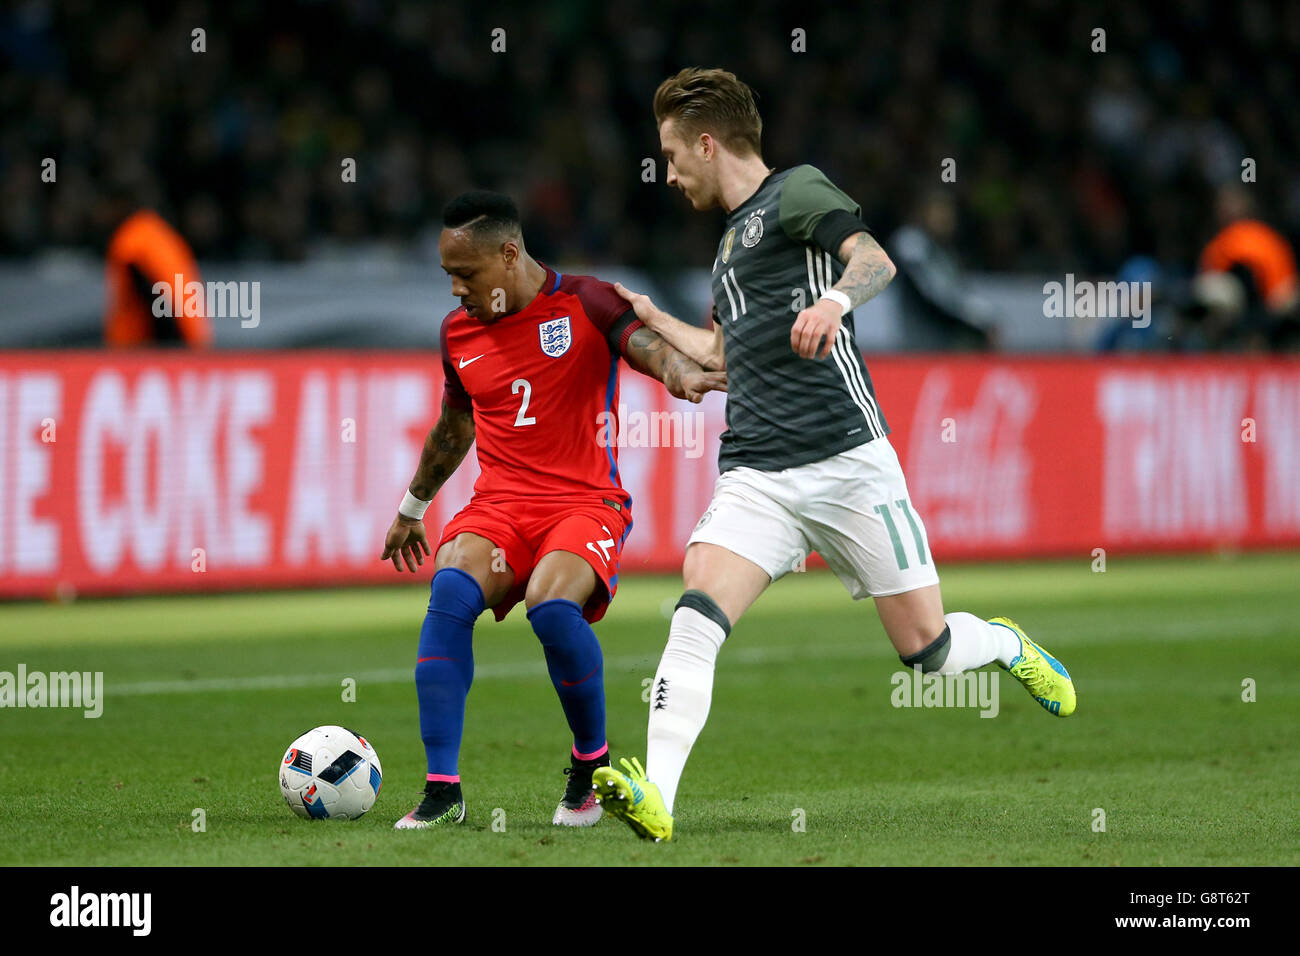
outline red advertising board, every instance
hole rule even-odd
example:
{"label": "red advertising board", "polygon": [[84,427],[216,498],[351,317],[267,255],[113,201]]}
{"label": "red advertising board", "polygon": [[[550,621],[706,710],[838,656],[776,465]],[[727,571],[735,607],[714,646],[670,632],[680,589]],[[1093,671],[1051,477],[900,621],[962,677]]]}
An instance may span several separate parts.
{"label": "red advertising board", "polygon": [[[22,352],[0,354],[0,597],[393,582],[397,573],[378,559],[384,536],[440,405],[441,365],[432,353],[119,354]],[[1158,550],[1300,546],[1300,361],[1239,358],[1109,359],[872,357],[868,364],[915,502],[938,560]],[[684,541],[710,498],[725,399],[713,394],[699,407],[672,399],[654,382],[624,370],[618,455],[623,482],[633,496],[634,529],[626,545],[623,572],[678,570]],[[477,471],[472,454],[435,501],[426,518],[432,536],[468,498]]]}

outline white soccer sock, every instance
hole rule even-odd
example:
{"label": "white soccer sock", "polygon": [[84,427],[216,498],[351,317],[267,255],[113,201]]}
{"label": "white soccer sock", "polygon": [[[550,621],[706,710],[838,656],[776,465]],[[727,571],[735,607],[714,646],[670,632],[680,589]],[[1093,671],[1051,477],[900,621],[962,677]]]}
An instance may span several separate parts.
{"label": "white soccer sock", "polygon": [[965,612],[954,612],[946,615],[945,620],[950,632],[950,648],[946,659],[939,669],[938,673],[957,673],[978,668],[996,660],[1006,667],[1021,651],[1019,638],[1010,629],[990,623],[972,614]]}
{"label": "white soccer sock", "polygon": [[689,753],[708,717],[716,657],[727,635],[720,625],[692,607],[677,607],[672,618],[669,637],[652,685],[648,726],[646,772],[648,778],[658,786],[668,811],[672,813],[677,788]]}

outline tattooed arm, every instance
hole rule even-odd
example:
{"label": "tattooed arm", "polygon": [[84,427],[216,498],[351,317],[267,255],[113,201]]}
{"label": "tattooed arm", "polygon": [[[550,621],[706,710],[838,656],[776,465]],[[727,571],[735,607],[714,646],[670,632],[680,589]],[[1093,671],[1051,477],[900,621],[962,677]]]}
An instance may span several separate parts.
{"label": "tattooed arm", "polygon": [[847,295],[851,303],[850,309],[860,306],[872,298],[885,288],[896,274],[896,267],[884,250],[869,233],[860,232],[847,238],[840,247],[838,257],[845,265],[845,271],[833,288]]}
{"label": "tattooed arm", "polygon": [[[475,438],[475,427],[472,411],[449,405],[444,400],[438,421],[427,435],[415,474],[409,486],[410,494],[424,501],[431,501],[441,487],[463,460]],[[431,552],[427,541],[423,520],[409,517],[399,512],[387,533],[381,560],[391,560],[396,570],[403,570],[401,560],[412,573]]]}
{"label": "tattooed arm", "polygon": [[[832,288],[848,297],[850,310],[863,304],[879,293],[894,277],[896,269],[890,258],[868,232],[858,232],[843,241],[837,255],[846,268],[840,279]],[[824,359],[830,352],[841,324],[842,310],[835,301],[823,298],[801,311],[792,329],[791,337],[792,349],[803,358]]]}
{"label": "tattooed arm", "polygon": [[684,322],[658,308],[648,295],[633,292],[620,284],[615,282],[615,291],[631,304],[635,313],[649,329],[663,338],[666,343],[708,370],[725,370],[725,356],[721,326],[715,324],[711,329],[704,329]]}
{"label": "tattooed arm", "polygon": [[662,382],[670,393],[698,404],[704,394],[713,390],[726,391],[726,375],[724,371],[705,371],[697,362],[680,352],[650,328],[643,326],[633,331],[626,344],[624,354],[630,365],[638,371]]}
{"label": "tattooed arm", "polygon": [[409,487],[411,494],[423,500],[431,500],[463,460],[475,438],[475,426],[472,411],[451,406],[444,401],[439,419],[426,438],[415,474]]}

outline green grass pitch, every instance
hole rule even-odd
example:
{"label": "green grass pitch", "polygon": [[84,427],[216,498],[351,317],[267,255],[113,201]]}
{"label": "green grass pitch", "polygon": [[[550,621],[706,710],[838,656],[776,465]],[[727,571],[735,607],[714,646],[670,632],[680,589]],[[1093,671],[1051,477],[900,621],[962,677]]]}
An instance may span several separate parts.
{"label": "green grass pitch", "polygon": [[[1053,718],[999,670],[1000,713],[986,720],[973,709],[894,708],[890,678],[900,668],[869,602],[853,602],[828,573],[791,574],[763,597],[722,648],[711,717],[682,779],[674,843],[649,845],[612,819],[586,830],[564,830],[548,822],[563,788],[569,738],[538,647],[519,608],[503,625],[480,620],[461,769],[468,806],[466,825],[447,831],[394,831],[391,824],[417,802],[424,770],[411,672],[428,581],[390,589],[153,598],[0,606],[0,671],[103,671],[107,685],[100,719],[63,709],[0,709],[0,863],[12,865],[665,864],[1300,865],[1300,747],[1300,627],[1296,620],[1300,554],[1112,560],[1103,574],[1082,561],[942,567],[946,608],[1013,617],[1071,668],[1080,708],[1070,719]],[[331,722],[365,733],[384,761],[384,787],[374,810],[357,822],[312,822],[293,817],[277,791],[276,772],[284,747],[303,730]],[[629,577],[598,633],[605,649],[610,741],[616,756],[644,755],[643,681],[653,675],[680,579]],[[342,701],[346,677],[356,680],[356,702]],[[1256,701],[1242,701],[1244,679],[1254,680]],[[203,833],[192,828],[196,807],[207,816]],[[1105,832],[1094,830],[1097,807],[1105,812]]]}

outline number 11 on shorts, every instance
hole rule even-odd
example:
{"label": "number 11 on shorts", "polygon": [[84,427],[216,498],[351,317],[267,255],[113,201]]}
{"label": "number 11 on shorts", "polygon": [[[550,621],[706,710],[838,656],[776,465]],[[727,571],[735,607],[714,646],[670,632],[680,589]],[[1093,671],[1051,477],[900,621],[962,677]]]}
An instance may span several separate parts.
{"label": "number 11 on shorts", "polygon": [[[873,510],[880,515],[888,531],[899,570],[906,570],[909,566],[901,536],[890,509],[890,505],[886,503],[875,506]],[[893,503],[902,513],[906,519],[911,531],[919,561],[923,565],[928,563],[926,546],[919,526],[907,499],[898,499]]]}

